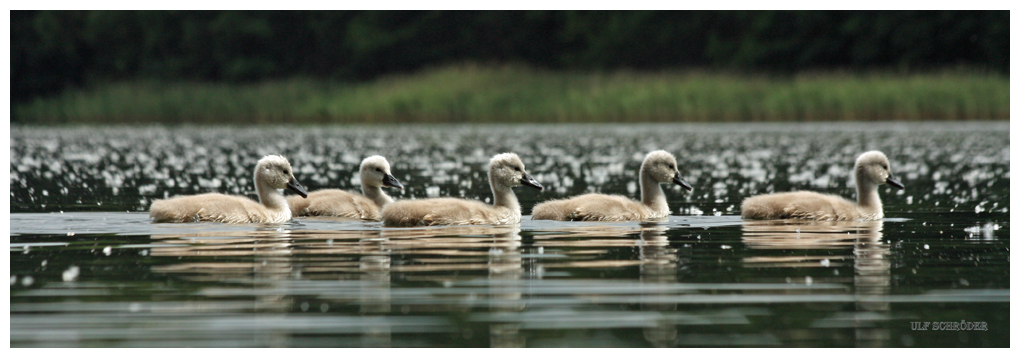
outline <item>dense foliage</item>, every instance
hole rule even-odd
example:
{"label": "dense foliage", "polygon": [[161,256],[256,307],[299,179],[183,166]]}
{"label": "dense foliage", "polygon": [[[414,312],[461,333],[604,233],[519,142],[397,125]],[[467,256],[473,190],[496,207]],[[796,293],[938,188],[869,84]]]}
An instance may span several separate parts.
{"label": "dense foliage", "polygon": [[11,11],[11,94],[15,102],[96,81],[147,79],[182,81],[244,81],[300,77],[327,78],[348,81],[369,79],[386,74],[458,62],[519,63],[547,69],[598,70],[632,69],[651,70],[692,68],[741,72],[787,72],[830,69],[912,71],[960,66],[1009,74],[1009,11],[635,11],[613,12],[562,11],[522,11],[500,12],[446,11]]}

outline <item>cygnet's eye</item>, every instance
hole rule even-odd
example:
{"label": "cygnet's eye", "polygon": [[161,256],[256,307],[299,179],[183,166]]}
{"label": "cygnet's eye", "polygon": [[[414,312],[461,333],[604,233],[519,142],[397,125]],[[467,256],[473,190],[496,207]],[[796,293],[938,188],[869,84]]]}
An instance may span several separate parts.
{"label": "cygnet's eye", "polygon": [[882,166],[884,168],[882,169],[889,170],[888,165],[883,164]]}
{"label": "cygnet's eye", "polygon": [[284,169],[286,170],[283,170],[283,174],[288,175],[290,174],[288,170]]}
{"label": "cygnet's eye", "polygon": [[381,173],[383,171],[379,168],[374,169],[376,170],[376,171]]}
{"label": "cygnet's eye", "polygon": [[674,170],[675,168],[673,164],[669,164],[668,167],[669,169]]}
{"label": "cygnet's eye", "polygon": [[514,171],[521,172],[524,170],[520,167],[515,167],[514,169],[516,170]]}

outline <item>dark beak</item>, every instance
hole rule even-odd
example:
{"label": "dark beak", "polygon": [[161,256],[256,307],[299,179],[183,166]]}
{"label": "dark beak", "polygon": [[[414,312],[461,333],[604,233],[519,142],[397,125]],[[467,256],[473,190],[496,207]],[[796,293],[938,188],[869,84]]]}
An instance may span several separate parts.
{"label": "dark beak", "polygon": [[400,188],[398,189],[403,189],[403,186],[396,178],[389,174],[386,174],[384,177],[382,182],[384,186],[391,187]]}
{"label": "dark beak", "polygon": [[534,188],[539,190],[543,190],[543,186],[534,179],[533,177],[526,173],[524,173],[521,183],[523,185]]}
{"label": "dark beak", "polygon": [[903,189],[905,188],[903,184],[891,173],[890,174],[886,180],[886,184],[888,184],[899,189]]}
{"label": "dark beak", "polygon": [[306,190],[303,185],[299,183],[295,177],[291,177],[287,185],[288,189],[292,190],[302,197],[306,199],[308,195]]}
{"label": "dark beak", "polygon": [[693,190],[693,189],[692,185],[687,182],[681,175],[678,171],[673,178],[672,182],[679,185],[683,188],[689,192]]}

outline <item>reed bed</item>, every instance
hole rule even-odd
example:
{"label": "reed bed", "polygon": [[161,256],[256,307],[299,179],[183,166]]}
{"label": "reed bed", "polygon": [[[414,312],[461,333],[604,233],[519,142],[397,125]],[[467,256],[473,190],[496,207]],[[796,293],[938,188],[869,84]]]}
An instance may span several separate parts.
{"label": "reed bed", "polygon": [[49,124],[72,123],[320,123],[479,122],[633,122],[768,121],[911,120],[1009,119],[1009,76],[961,70],[951,70],[913,74],[816,72],[793,75],[748,75],[694,71],[637,72],[630,71],[594,72],[547,71],[521,66],[456,65],[385,77],[365,83],[346,83],[302,78],[245,84],[132,81],[101,84],[90,88],[70,90],[55,96],[12,105],[12,122]]}

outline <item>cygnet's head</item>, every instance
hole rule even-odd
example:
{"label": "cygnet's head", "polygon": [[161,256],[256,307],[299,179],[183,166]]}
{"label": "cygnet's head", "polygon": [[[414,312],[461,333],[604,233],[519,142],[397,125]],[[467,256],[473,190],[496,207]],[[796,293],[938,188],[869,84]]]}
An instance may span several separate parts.
{"label": "cygnet's head", "polygon": [[365,158],[360,165],[360,172],[362,183],[365,185],[377,187],[392,187],[402,189],[403,185],[391,174],[389,162],[384,157],[376,155]]}
{"label": "cygnet's head", "polygon": [[266,183],[275,189],[288,189],[292,190],[303,197],[307,197],[307,191],[296,179],[290,164],[284,157],[276,155],[267,155],[258,161],[255,172],[254,178],[256,183]]}
{"label": "cygnet's head", "polygon": [[686,181],[680,173],[675,157],[671,154],[662,150],[658,150],[649,153],[644,160],[640,169],[642,173],[646,173],[659,183],[672,183],[677,184],[688,191],[692,191],[693,187]]}
{"label": "cygnet's head", "polygon": [[889,162],[885,154],[879,151],[871,151],[861,154],[857,159],[855,165],[855,173],[859,186],[876,186],[882,184],[888,184],[899,189],[903,189],[904,185],[895,177],[891,171]]}
{"label": "cygnet's head", "polygon": [[493,185],[500,185],[506,187],[513,187],[523,185],[534,188],[539,190],[543,189],[542,185],[526,172],[525,167],[518,155],[511,153],[503,153],[494,156],[490,161],[489,176]]}

